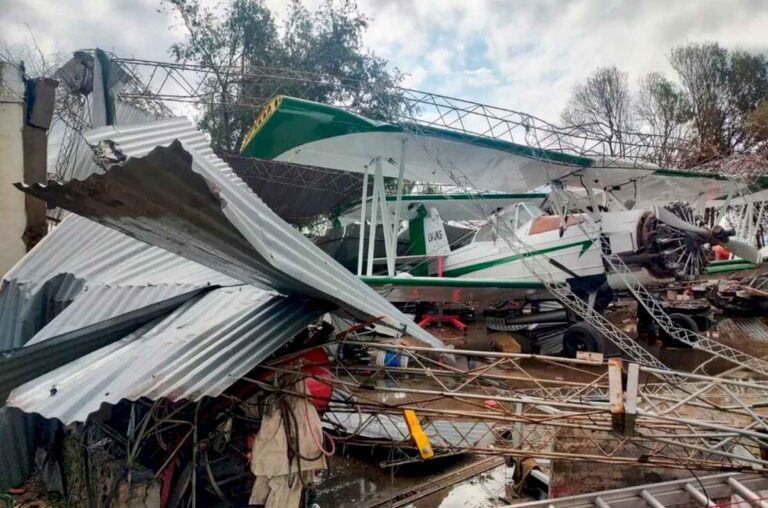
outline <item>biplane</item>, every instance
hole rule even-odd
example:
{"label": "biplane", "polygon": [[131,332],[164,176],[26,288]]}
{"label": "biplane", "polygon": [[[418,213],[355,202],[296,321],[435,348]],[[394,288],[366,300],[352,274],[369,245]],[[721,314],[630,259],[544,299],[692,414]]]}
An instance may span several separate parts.
{"label": "biplane", "polygon": [[[706,228],[692,219],[693,215],[677,214],[667,206],[681,202],[694,209],[741,195],[745,191],[737,183],[714,174],[674,170],[613,159],[582,157],[424,125],[393,124],[372,120],[336,107],[285,97],[277,97],[262,111],[242,146],[242,155],[364,174],[361,200],[334,217],[337,228],[355,222],[359,225],[357,275],[393,302],[497,302],[507,300],[552,300],[548,284],[564,283],[576,289],[592,302],[600,302],[599,292],[622,287],[623,280],[610,274],[604,256],[612,256],[631,269],[639,281],[649,283],[701,277],[712,267],[710,249],[721,244],[739,259],[729,261],[731,267],[761,263],[762,256],[756,247],[735,237],[735,232],[718,224]],[[473,223],[476,231],[467,245],[452,249],[445,231],[445,223]],[[438,194],[408,194],[403,191],[405,181],[436,184],[448,190]],[[370,238],[382,230],[385,256],[376,256],[372,241],[365,242],[366,228]],[[408,252],[398,252],[398,236],[408,221]]]}

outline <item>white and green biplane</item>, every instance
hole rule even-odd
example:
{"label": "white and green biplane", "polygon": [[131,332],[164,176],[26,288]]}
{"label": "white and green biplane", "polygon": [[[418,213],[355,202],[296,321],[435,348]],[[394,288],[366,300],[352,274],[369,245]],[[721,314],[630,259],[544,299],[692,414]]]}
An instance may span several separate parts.
{"label": "white and green biplane", "polygon": [[[644,282],[699,277],[710,268],[706,249],[720,243],[741,259],[731,264],[737,268],[762,261],[757,248],[735,239],[731,230],[703,228],[687,222],[664,207],[673,202],[700,204],[738,194],[737,184],[715,175],[617,163],[535,148],[454,131],[419,125],[389,124],[368,119],[339,108],[286,97],[277,97],[263,110],[244,143],[242,155],[277,160],[364,174],[361,201],[343,212],[340,222],[356,220],[360,225],[357,274],[393,302],[454,302],[552,299],[545,282],[568,283],[594,293],[598,287],[622,285],[607,271],[604,254],[616,255]],[[479,225],[469,245],[453,249],[445,234],[444,221],[473,222]],[[470,181],[473,192],[421,195],[403,194],[403,181],[433,183],[464,190]],[[383,229],[386,256],[375,257],[373,242],[365,242],[366,228],[369,234]],[[405,220],[409,226],[409,253],[397,255],[397,237]],[[385,178],[396,178],[397,193],[386,193]]]}

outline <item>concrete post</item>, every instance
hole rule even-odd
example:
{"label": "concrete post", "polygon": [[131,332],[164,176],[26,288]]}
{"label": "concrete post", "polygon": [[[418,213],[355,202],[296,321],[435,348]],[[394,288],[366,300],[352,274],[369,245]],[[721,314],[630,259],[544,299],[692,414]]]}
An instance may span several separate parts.
{"label": "concrete post", "polygon": [[47,131],[50,126],[55,103],[55,90],[58,84],[56,80],[45,78],[24,81],[17,68],[7,62],[0,62],[0,275],[4,274],[47,233],[46,207],[44,202],[34,197],[23,194],[13,187],[15,182],[44,183],[46,179],[47,165]]}
{"label": "concrete post", "polygon": [[23,132],[25,121],[24,94],[24,82],[17,68],[5,62],[0,62],[0,274],[4,274],[27,252],[23,237],[27,223],[24,194],[13,187],[13,183],[24,180],[24,163]]}

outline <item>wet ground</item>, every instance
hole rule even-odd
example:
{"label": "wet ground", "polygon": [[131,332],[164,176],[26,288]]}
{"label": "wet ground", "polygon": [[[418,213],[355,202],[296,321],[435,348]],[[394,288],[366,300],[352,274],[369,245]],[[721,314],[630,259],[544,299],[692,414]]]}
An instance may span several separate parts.
{"label": "wet ground", "polygon": [[[322,507],[373,506],[399,493],[430,484],[452,470],[457,470],[480,459],[466,456],[427,462],[394,469],[381,469],[378,464],[382,458],[369,453],[367,457],[359,451],[350,455],[333,457],[325,480],[317,491],[316,503]],[[511,469],[501,466],[490,471],[460,482],[406,505],[417,507],[496,506],[515,502],[515,496],[512,490]],[[507,352],[527,352],[525,341],[513,334],[487,331],[483,320],[470,323],[466,335],[450,327],[432,328],[431,331],[446,343],[458,349],[483,350],[503,350]],[[709,337],[760,357],[768,357],[768,327],[765,318],[755,317],[734,319],[707,333]],[[690,372],[711,358],[709,354],[696,350],[681,348],[663,348],[660,343],[639,339],[638,343],[671,368]],[[605,314],[607,318],[631,337],[637,340],[636,327],[636,303],[625,300]],[[540,378],[578,380],[579,373],[563,372],[556,366],[536,362],[526,363],[526,370]],[[732,366],[723,361],[708,362],[706,372],[712,376]],[[619,353],[615,347],[608,345],[606,354]],[[587,371],[583,380],[590,377]],[[724,317],[714,314],[718,320]]]}
{"label": "wet ground", "polygon": [[[372,506],[391,506],[392,502],[388,500],[397,495],[429,484],[451,471],[460,469],[482,459],[468,455],[443,459],[397,468],[381,469],[375,456],[363,457],[359,456],[339,455],[332,458],[326,476],[316,492],[315,502],[322,508],[328,507],[341,508],[349,507],[360,508]],[[502,465],[491,470],[428,495],[417,500],[409,501],[404,505],[419,508],[448,507],[470,507],[501,506],[509,503],[514,497],[512,490],[512,469]]]}

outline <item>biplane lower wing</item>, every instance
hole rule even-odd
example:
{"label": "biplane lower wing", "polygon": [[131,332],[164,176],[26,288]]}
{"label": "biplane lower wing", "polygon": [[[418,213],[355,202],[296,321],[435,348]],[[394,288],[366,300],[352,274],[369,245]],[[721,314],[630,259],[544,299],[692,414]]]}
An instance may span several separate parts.
{"label": "biplane lower wing", "polygon": [[534,280],[520,280],[476,279],[448,277],[416,277],[361,276],[361,280],[366,283],[391,302],[441,302],[445,303],[480,302],[498,302],[508,300],[539,299],[553,298],[543,284]]}

